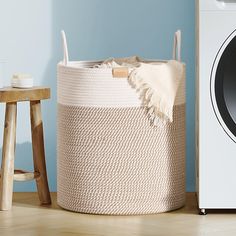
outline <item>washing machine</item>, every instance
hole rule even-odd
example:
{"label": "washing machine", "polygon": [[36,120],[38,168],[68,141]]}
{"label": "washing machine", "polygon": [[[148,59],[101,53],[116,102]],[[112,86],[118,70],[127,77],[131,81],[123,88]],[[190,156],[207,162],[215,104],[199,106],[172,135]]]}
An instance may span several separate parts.
{"label": "washing machine", "polygon": [[236,0],[197,0],[197,22],[196,33],[197,37],[196,62],[196,70],[197,74],[196,85],[197,90],[196,96],[196,181],[199,209],[202,214],[206,214],[206,210],[211,209],[236,209]]}

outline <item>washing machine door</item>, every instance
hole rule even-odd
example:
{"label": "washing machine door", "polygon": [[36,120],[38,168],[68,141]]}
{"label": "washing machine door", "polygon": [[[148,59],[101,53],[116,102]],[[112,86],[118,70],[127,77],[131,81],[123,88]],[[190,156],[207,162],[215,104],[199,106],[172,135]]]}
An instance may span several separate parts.
{"label": "washing machine door", "polygon": [[215,113],[221,125],[227,134],[232,140],[236,142],[236,32],[233,32],[229,37],[224,43],[218,53],[214,63],[213,70],[211,78],[211,93],[212,101]]}

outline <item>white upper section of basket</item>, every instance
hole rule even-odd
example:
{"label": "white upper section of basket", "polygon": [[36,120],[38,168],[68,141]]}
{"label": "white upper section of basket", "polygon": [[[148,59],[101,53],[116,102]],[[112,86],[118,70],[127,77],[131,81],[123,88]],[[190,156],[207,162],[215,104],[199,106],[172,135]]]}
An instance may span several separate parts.
{"label": "white upper section of basket", "polygon": [[[95,65],[103,64],[103,61],[69,61],[67,43],[64,31],[62,31],[64,54],[64,60],[58,64],[58,103],[69,106],[94,107],[116,108],[137,107],[142,106],[142,101],[140,98],[140,94],[130,85],[130,81],[127,79],[131,68],[120,68],[116,72],[114,68],[94,68]],[[175,100],[175,105],[185,104],[185,66],[183,63],[184,72],[179,84],[179,85]],[[181,32],[177,31],[174,36],[173,59],[176,60],[181,61]],[[156,63],[160,64],[167,63],[167,61],[153,60],[141,60],[145,63]]]}

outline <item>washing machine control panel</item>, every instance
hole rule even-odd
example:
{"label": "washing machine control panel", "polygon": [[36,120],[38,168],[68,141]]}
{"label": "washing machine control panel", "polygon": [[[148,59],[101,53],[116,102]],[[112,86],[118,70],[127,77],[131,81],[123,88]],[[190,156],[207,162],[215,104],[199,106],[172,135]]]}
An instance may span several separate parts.
{"label": "washing machine control panel", "polygon": [[199,7],[200,11],[236,11],[236,0],[196,0],[199,1]]}

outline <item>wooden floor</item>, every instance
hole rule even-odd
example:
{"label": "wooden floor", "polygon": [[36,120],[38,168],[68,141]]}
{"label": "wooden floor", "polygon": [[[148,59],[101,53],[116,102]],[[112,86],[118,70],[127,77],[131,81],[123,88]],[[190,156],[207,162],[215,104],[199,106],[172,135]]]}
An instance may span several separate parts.
{"label": "wooden floor", "polygon": [[127,236],[150,236],[148,235],[162,236],[168,235],[169,236],[193,236],[197,235],[204,236],[236,236],[236,212],[215,212],[211,213],[206,216],[199,216],[196,204],[195,194],[191,193],[187,194],[187,203],[185,207],[177,211],[169,213],[147,216],[100,216],[74,213],[63,210],[56,205],[56,193],[52,194],[54,204],[50,207],[45,207],[39,206],[38,198],[36,193],[15,193],[14,198],[13,209],[8,212],[0,212],[0,236],[10,235],[39,236],[43,235],[47,236],[54,235],[58,236],[63,235],[96,235],[100,236],[105,235],[114,236],[118,235]]}

